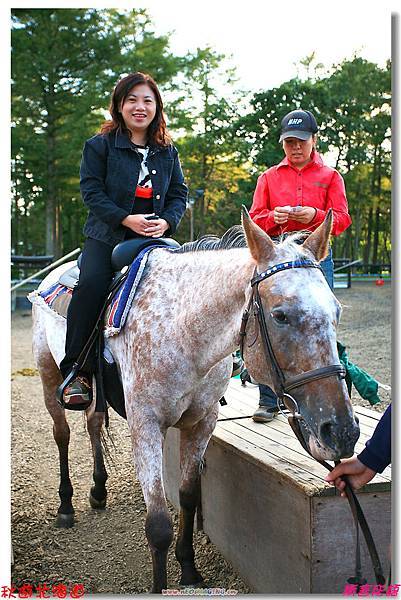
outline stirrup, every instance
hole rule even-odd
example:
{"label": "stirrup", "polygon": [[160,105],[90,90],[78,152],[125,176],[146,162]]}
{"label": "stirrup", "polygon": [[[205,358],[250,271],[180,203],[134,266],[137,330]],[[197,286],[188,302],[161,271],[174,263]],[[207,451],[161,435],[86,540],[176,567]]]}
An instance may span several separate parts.
{"label": "stirrup", "polygon": [[62,383],[56,390],[56,398],[58,403],[62,408],[70,410],[85,410],[92,404],[93,400],[93,395],[92,390],[89,391],[90,398],[87,402],[69,404],[65,402],[64,398],[64,394],[65,390],[68,386],[73,381],[77,378],[79,373],[79,369],[78,365],[74,365],[73,369]]}

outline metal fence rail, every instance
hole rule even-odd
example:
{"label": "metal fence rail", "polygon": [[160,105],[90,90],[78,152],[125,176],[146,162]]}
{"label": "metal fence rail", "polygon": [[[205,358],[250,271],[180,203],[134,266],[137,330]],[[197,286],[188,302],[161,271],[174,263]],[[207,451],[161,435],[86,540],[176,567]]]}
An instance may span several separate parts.
{"label": "metal fence rail", "polygon": [[[49,265],[25,279],[12,286],[10,290],[12,292],[34,279],[66,261],[68,259],[77,254],[81,251],[81,248],[76,248],[76,249],[64,256]],[[43,257],[42,258],[43,261]]]}

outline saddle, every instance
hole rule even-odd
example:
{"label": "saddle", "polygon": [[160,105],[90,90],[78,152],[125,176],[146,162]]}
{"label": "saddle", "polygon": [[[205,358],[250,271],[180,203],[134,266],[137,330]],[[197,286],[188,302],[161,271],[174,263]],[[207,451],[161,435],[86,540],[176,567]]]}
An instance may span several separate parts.
{"label": "saddle", "polygon": [[[95,376],[96,380],[96,412],[106,412],[106,425],[108,424],[107,405],[111,406],[121,417],[126,418],[124,393],[118,369],[110,349],[104,342],[103,327],[103,321],[114,295],[124,283],[129,266],[141,252],[152,247],[174,249],[180,247],[179,243],[170,238],[162,238],[152,239],[134,238],[120,243],[114,248],[111,258],[111,262],[114,273],[110,286],[108,295],[96,325],[81,355],[85,353],[92,344],[97,344],[98,366]],[[51,308],[61,315],[66,317],[73,290],[78,283],[82,256],[80,254],[76,264],[61,275],[57,283],[61,291],[51,302]],[[72,406],[64,405],[62,398],[64,389],[75,376],[80,366],[80,356],[74,369],[58,389],[57,396],[59,403],[65,408],[76,409]],[[78,405],[77,410],[82,409]]]}
{"label": "saddle", "polygon": [[[180,244],[175,240],[171,238],[162,238],[152,239],[134,238],[119,243],[113,250],[111,257],[111,263],[114,274],[109,290],[116,289],[116,285],[122,274],[124,275],[127,268],[144,248],[154,246],[170,248],[174,249],[180,247]],[[63,273],[58,280],[58,284],[66,287],[72,291],[77,284],[79,279],[81,261],[82,263],[82,254],[80,254],[75,265]],[[51,306],[56,310],[56,300]],[[61,316],[67,316],[66,313]]]}

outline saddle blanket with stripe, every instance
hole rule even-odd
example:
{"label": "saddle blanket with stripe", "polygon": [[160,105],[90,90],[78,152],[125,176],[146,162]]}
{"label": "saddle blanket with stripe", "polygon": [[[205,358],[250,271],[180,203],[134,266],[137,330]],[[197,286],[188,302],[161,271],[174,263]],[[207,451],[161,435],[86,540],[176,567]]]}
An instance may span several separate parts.
{"label": "saddle blanket with stripe", "polygon": [[[123,328],[146,266],[150,251],[156,248],[165,247],[164,245],[155,245],[143,249],[131,264],[127,275],[123,283],[115,292],[110,301],[105,313],[104,328],[104,333],[105,337],[110,337],[118,334]],[[27,296],[31,302],[47,308],[66,318],[69,305],[73,290],[57,282],[50,287],[41,291],[36,290]]]}

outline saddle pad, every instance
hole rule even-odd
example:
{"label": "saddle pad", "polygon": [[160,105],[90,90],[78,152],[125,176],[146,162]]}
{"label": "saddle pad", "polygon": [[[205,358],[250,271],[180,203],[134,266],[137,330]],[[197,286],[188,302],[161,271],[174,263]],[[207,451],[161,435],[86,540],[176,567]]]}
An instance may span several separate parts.
{"label": "saddle pad", "polygon": [[[117,289],[110,302],[105,317],[105,328],[104,333],[105,337],[110,337],[119,333],[124,326],[136,292],[146,265],[149,253],[156,248],[162,248],[166,249],[165,245],[155,245],[144,248],[138,255],[130,266],[129,271],[125,280],[121,287]],[[73,290],[58,282],[49,288],[42,291],[36,290],[28,295],[29,300],[33,303],[38,304],[43,308],[49,309],[66,319],[68,307],[71,299]]]}
{"label": "saddle pad", "polygon": [[[46,290],[39,292],[39,296],[42,298],[46,305],[62,317],[66,318],[68,308],[71,298],[73,290],[59,283],[57,283],[52,286]],[[28,298],[32,301],[31,297]]]}
{"label": "saddle pad", "polygon": [[160,244],[145,248],[140,252],[131,265],[127,276],[121,288],[118,289],[111,300],[106,316],[105,323],[105,330],[104,334],[106,338],[113,336],[118,334],[124,326],[136,292],[146,265],[150,252],[156,248],[165,248],[165,245]]}

